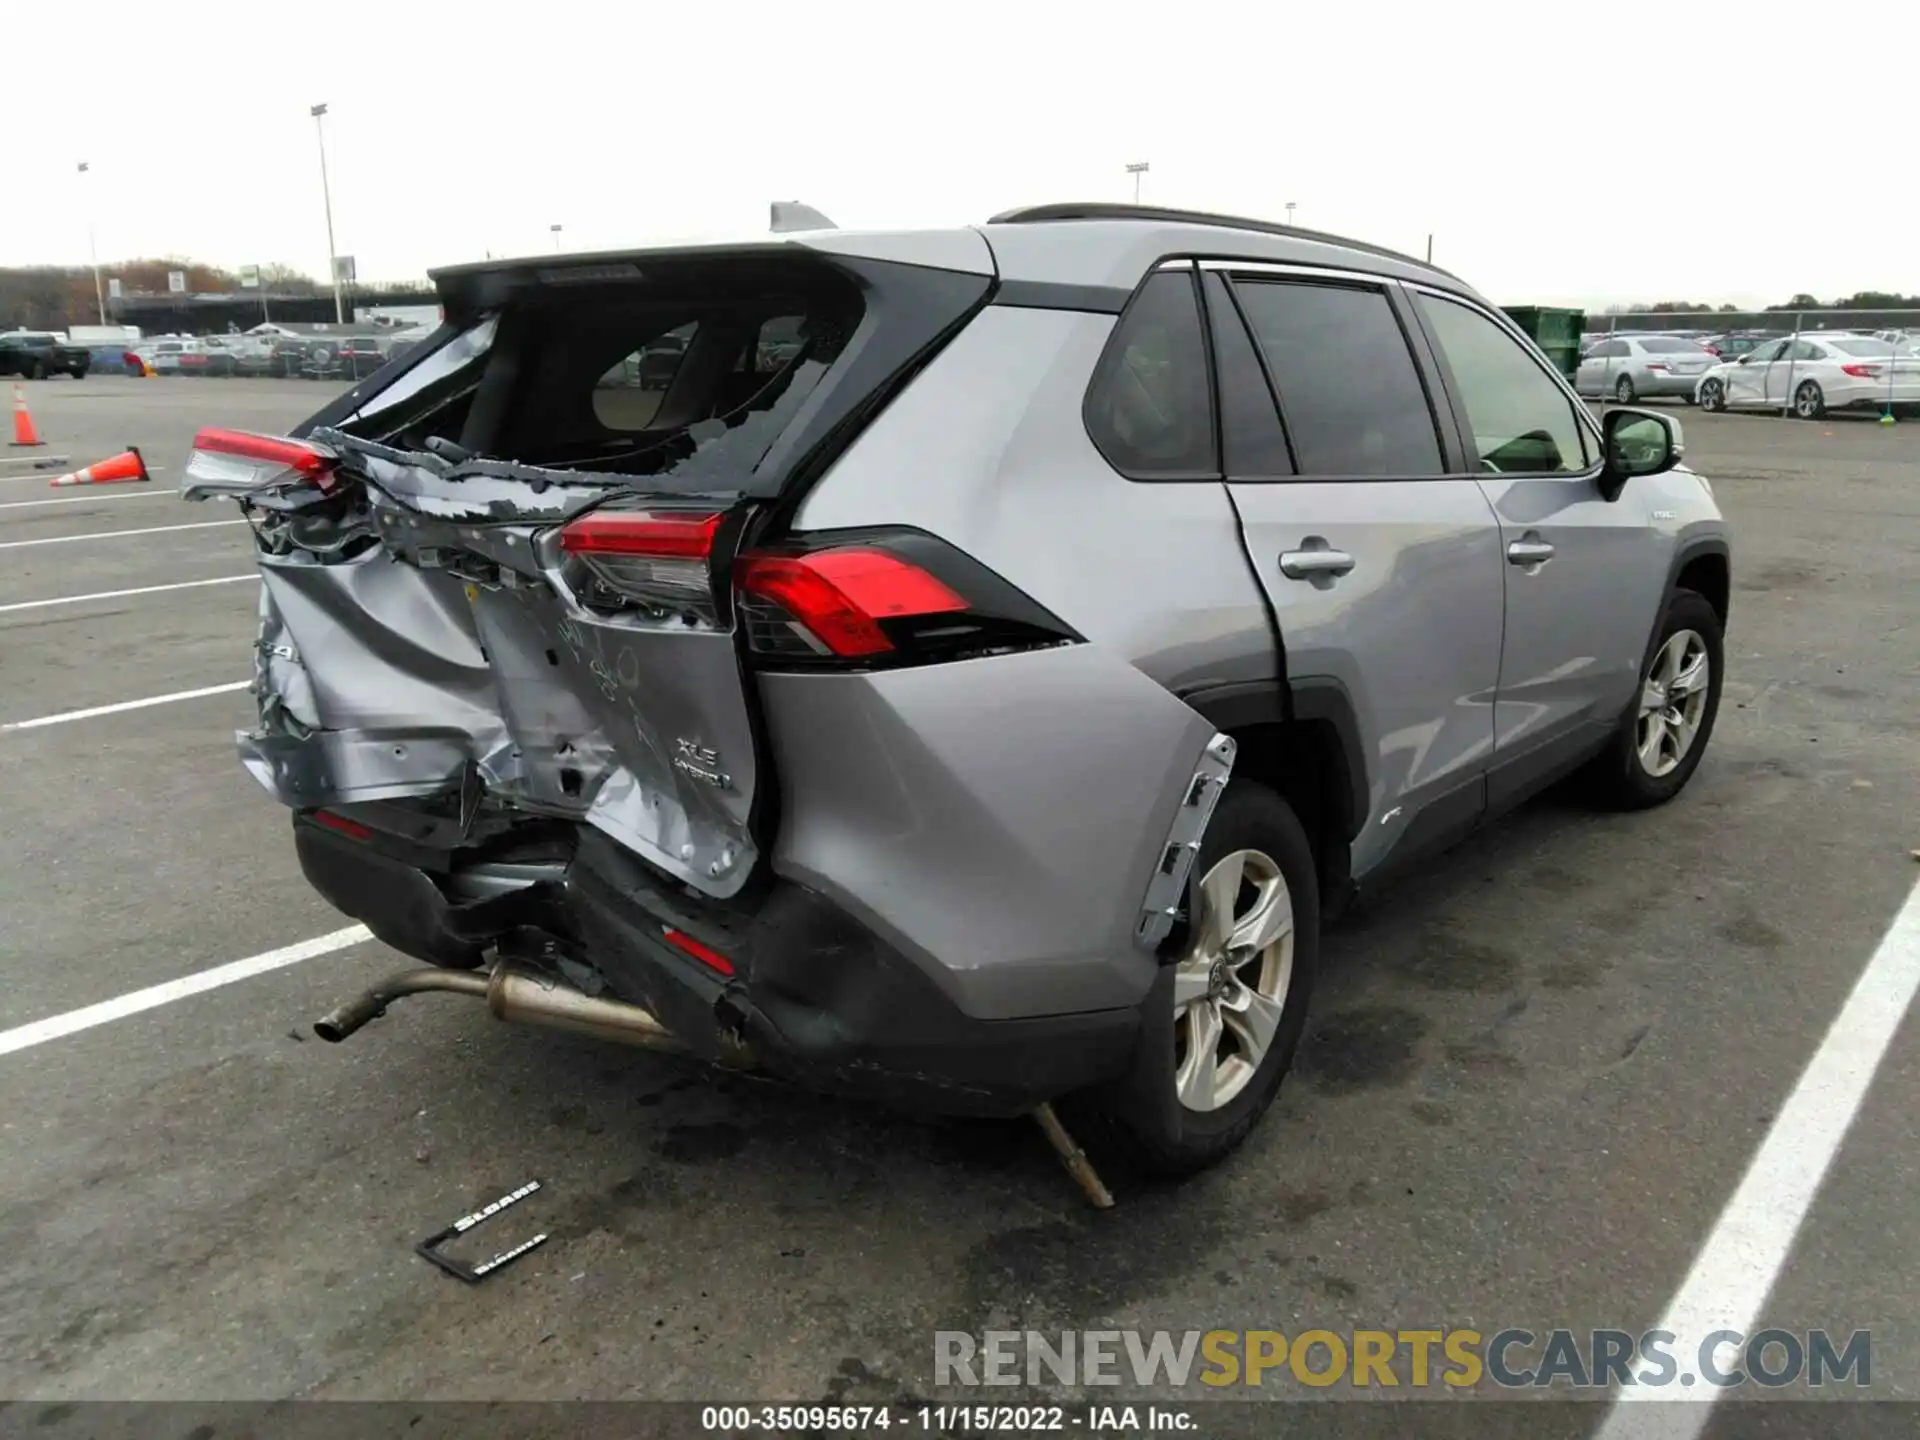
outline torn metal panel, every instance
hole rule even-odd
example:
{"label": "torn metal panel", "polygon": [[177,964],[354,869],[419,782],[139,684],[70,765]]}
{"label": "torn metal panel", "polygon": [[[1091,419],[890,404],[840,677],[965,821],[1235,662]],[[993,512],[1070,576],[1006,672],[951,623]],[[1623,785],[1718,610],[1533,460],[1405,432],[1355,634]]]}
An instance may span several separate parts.
{"label": "torn metal panel", "polygon": [[[485,796],[526,812],[583,820],[695,888],[724,898],[744,885],[759,854],[748,831],[756,782],[753,737],[733,640],[722,628],[687,615],[596,615],[573,597],[548,525],[605,496],[603,484],[533,485],[498,465],[483,473],[425,456],[367,455],[366,529],[384,543],[325,564],[295,536],[278,535],[287,553],[259,555],[263,578],[257,676],[262,723],[239,739],[244,763],[270,793],[298,808],[450,794],[468,812]],[[364,525],[351,514],[327,518],[334,532]]]}

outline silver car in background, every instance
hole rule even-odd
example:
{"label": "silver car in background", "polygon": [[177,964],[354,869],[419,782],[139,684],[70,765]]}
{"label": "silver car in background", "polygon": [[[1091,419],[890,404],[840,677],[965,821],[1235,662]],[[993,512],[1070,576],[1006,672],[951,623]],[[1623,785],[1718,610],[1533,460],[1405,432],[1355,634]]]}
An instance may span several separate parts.
{"label": "silver car in background", "polygon": [[1676,336],[1654,335],[1634,336],[1616,335],[1584,352],[1576,374],[1576,388],[1582,397],[1611,398],[1621,404],[1632,404],[1637,398],[1676,397],[1691,400],[1701,376],[1717,363],[1717,357],[1695,340]]}

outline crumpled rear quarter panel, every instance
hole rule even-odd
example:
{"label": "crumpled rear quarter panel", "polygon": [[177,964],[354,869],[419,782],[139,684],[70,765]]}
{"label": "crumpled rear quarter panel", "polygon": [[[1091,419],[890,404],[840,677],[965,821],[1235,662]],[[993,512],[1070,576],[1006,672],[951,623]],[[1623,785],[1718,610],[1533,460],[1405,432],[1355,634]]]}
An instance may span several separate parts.
{"label": "crumpled rear quarter panel", "polygon": [[1141,673],[1098,647],[1082,644],[950,664],[862,674],[771,674],[759,679],[771,750],[782,788],[781,829],[772,851],[774,870],[828,894],[923,967],[968,1015],[1001,1018],[1131,1006],[1145,993],[1158,963],[1135,939],[1143,897],[1214,727]]}

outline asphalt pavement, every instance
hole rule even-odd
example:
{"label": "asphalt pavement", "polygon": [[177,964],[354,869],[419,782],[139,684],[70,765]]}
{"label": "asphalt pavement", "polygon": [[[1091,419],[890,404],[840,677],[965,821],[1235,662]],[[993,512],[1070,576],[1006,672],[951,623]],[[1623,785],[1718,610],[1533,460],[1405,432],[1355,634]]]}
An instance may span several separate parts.
{"label": "asphalt pavement", "polygon": [[[1089,1211],[1026,1123],[927,1124],[565,1036],[502,1026],[456,998],[412,1000],[344,1046],[313,1040],[312,1018],[402,960],[376,943],[336,939],[326,953],[6,1053],[8,1034],[349,926],[300,880],[282,810],[241,771],[231,744],[251,705],[237,689],[65,721],[64,714],[246,681],[255,601],[248,534],[225,503],[187,507],[172,495],[195,428],[283,429],[332,393],[312,382],[92,379],[26,387],[40,430],[77,466],[136,442],[158,471],[151,490],[56,491],[23,465],[0,465],[0,1357],[0,1396],[17,1400],[367,1398],[891,1401],[932,1395],[936,1329],[1647,1328],[1709,1253],[1717,1221],[1920,874],[1920,425],[1684,413],[1691,464],[1710,477],[1737,533],[1727,685],[1712,748],[1688,792],[1660,812],[1601,817],[1553,794],[1489,830],[1334,931],[1298,1071],[1242,1155],[1182,1187],[1124,1184],[1114,1211]],[[1920,1401],[1920,1342],[1912,1301],[1920,1265],[1920,1031],[1899,1026],[1761,1313],[1768,1324],[1873,1331],[1873,1395]],[[546,1244],[481,1286],[463,1287],[411,1253],[429,1231],[535,1177],[544,1188],[499,1223],[501,1244],[545,1230]]]}

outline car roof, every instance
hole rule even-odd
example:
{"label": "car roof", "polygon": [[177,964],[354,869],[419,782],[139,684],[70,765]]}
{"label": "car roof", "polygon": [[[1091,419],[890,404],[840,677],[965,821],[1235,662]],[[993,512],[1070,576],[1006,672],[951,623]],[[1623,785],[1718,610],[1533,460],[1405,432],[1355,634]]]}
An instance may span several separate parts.
{"label": "car roof", "polygon": [[596,267],[630,270],[644,261],[726,254],[773,256],[797,248],[996,276],[999,280],[1132,291],[1143,275],[1164,257],[1198,255],[1337,269],[1414,281],[1479,298],[1463,281],[1436,266],[1370,243],[1255,219],[1193,211],[1088,202],[1035,206],[1001,212],[979,226],[942,229],[868,231],[827,229],[764,233],[747,237],[596,252],[483,261],[438,268],[430,273],[443,295],[475,299],[492,289],[487,277],[581,271]]}
{"label": "car roof", "polygon": [[1457,277],[1440,268],[1388,248],[1335,235],[1245,217],[1154,207],[1085,202],[1034,206],[995,214],[981,229],[993,249],[1003,278],[1041,283],[1095,285],[1132,289],[1142,275],[1164,256],[1213,256],[1346,270],[1419,282],[1469,295],[1476,293]]}

